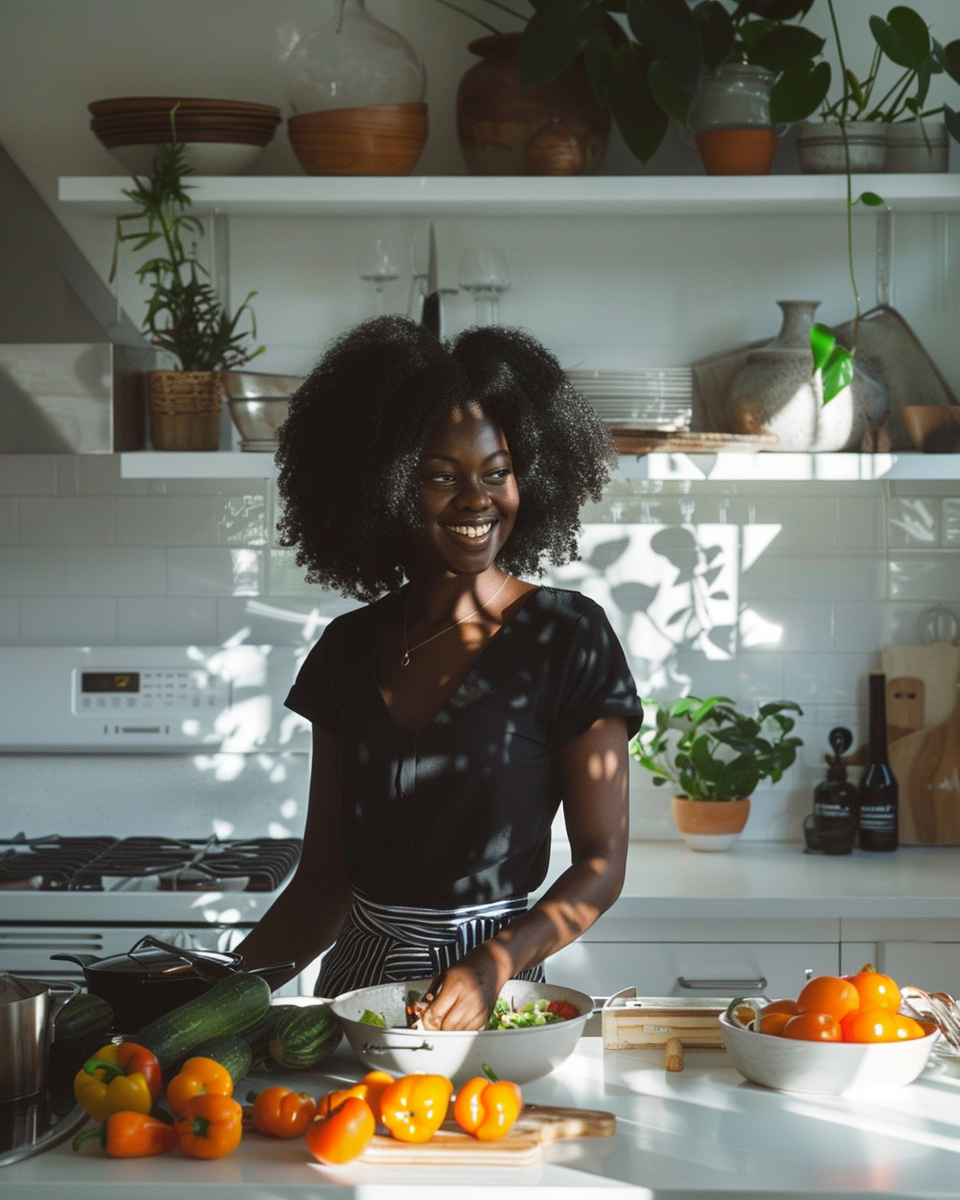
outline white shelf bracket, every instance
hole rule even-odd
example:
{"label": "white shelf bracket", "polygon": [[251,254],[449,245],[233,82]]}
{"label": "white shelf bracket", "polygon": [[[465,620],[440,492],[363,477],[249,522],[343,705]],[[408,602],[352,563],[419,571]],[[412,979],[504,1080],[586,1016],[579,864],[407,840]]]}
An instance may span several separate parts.
{"label": "white shelf bracket", "polygon": [[878,215],[876,225],[876,304],[895,307],[895,289],[894,266],[895,244],[895,215],[890,207],[885,207]]}

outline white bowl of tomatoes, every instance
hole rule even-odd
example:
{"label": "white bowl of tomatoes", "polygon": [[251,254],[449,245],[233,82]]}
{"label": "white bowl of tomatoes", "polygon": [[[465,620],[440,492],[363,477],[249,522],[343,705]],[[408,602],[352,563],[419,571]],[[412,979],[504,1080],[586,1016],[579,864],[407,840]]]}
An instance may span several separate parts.
{"label": "white bowl of tomatoes", "polygon": [[866,968],[848,977],[822,976],[810,981],[795,1000],[759,1001],[751,999],[735,1000],[719,1019],[723,1040],[737,1070],[750,1082],[773,1089],[814,1094],[834,1094],[878,1088],[901,1087],[914,1081],[923,1071],[939,1034],[935,1026],[900,1013],[900,990],[891,978]]}

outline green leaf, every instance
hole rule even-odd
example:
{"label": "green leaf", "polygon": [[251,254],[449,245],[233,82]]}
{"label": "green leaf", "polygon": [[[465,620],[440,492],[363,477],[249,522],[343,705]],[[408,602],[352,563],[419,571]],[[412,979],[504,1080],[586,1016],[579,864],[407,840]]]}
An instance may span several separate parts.
{"label": "green leaf", "polygon": [[960,115],[956,111],[945,105],[944,108],[944,119],[948,132],[956,141],[960,142]]}
{"label": "green leaf", "polygon": [[795,123],[805,119],[818,109],[829,91],[832,75],[830,64],[825,61],[814,64],[802,63],[785,70],[772,88],[770,101],[771,119],[774,125]]}
{"label": "green leaf", "polygon": [[601,27],[601,11],[592,0],[554,0],[549,7],[540,8],[529,20],[521,36],[518,57],[522,89],[555,77],[569,67]]}
{"label": "green leaf", "polygon": [[618,22],[604,12],[595,35],[588,43],[584,50],[584,61],[596,98],[601,105],[606,106],[611,77],[613,56],[617,48],[627,42],[627,35]]}
{"label": "green leaf", "polygon": [[869,207],[876,207],[881,206],[885,203],[882,197],[871,191],[865,191],[858,196],[854,203],[861,203]]}
{"label": "green leaf", "polygon": [[820,323],[815,323],[810,329],[810,343],[813,356],[814,370],[823,370],[837,342],[836,336],[830,328]]}
{"label": "green leaf", "polygon": [[664,63],[654,60],[648,68],[648,82],[651,91],[659,107],[682,125],[687,126],[694,103],[694,98],[675,85]]}
{"label": "green leaf", "polygon": [[728,12],[719,0],[701,0],[693,10],[699,29],[705,69],[712,70],[729,58],[733,49],[735,37],[734,25]]}
{"label": "green leaf", "polygon": [[854,353],[837,344],[833,349],[826,364],[822,370],[823,405],[827,404],[852,383],[855,370]]}
{"label": "green leaf", "polygon": [[707,780],[713,781],[718,778],[723,765],[720,761],[714,758],[711,752],[709,736],[704,734],[694,739],[691,748],[690,758],[698,774]]}
{"label": "green leaf", "polygon": [[875,40],[887,58],[898,65],[916,72],[930,53],[931,47],[928,26],[920,15],[907,6],[896,6],[889,11],[886,21],[876,16],[870,16],[869,24]]}
{"label": "green leaf", "polygon": [[943,69],[955,82],[960,83],[960,38],[944,46],[937,42],[933,41],[934,53],[936,60]]}
{"label": "green leaf", "polygon": [[698,92],[703,68],[703,48],[701,42],[699,24],[685,0],[628,0],[627,13],[630,27],[639,42],[650,54],[652,59],[660,61],[676,87],[695,100]]}
{"label": "green leaf", "polygon": [[617,49],[613,57],[610,85],[610,103],[617,125],[629,149],[642,162],[646,163],[653,157],[662,142],[669,124],[669,117],[658,105],[649,86],[647,73],[651,58],[648,52],[630,41]]}
{"label": "green leaf", "polygon": [[813,60],[820,54],[825,43],[824,39],[802,26],[778,25],[760,36],[750,49],[749,60],[752,64],[764,67],[776,73],[801,64],[811,65]]}
{"label": "green leaf", "polygon": [[774,21],[790,21],[803,16],[811,9],[814,0],[741,0],[734,13],[734,20],[739,19],[744,13],[753,13],[764,19]]}

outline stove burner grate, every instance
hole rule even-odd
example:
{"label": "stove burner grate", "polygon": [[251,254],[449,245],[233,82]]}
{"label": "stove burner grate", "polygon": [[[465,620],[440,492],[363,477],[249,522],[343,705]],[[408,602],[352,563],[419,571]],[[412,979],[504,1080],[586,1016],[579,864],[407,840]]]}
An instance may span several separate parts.
{"label": "stove burner grate", "polygon": [[20,833],[14,839],[0,840],[0,886],[14,887],[40,877],[40,890],[104,890],[104,876],[128,879],[156,877],[162,890],[192,890],[216,888],[218,881],[243,880],[243,891],[272,891],[278,887],[297,865],[302,844],[301,839],[256,838],[236,841],[177,839],[158,837],[48,837],[28,840]]}

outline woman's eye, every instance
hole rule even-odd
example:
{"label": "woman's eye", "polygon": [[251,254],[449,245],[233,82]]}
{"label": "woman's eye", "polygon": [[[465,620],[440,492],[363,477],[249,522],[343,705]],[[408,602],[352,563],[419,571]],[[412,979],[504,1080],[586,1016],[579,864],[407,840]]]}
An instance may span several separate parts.
{"label": "woman's eye", "polygon": [[500,482],[506,480],[512,473],[511,469],[504,467],[491,472],[488,477],[495,481]]}

